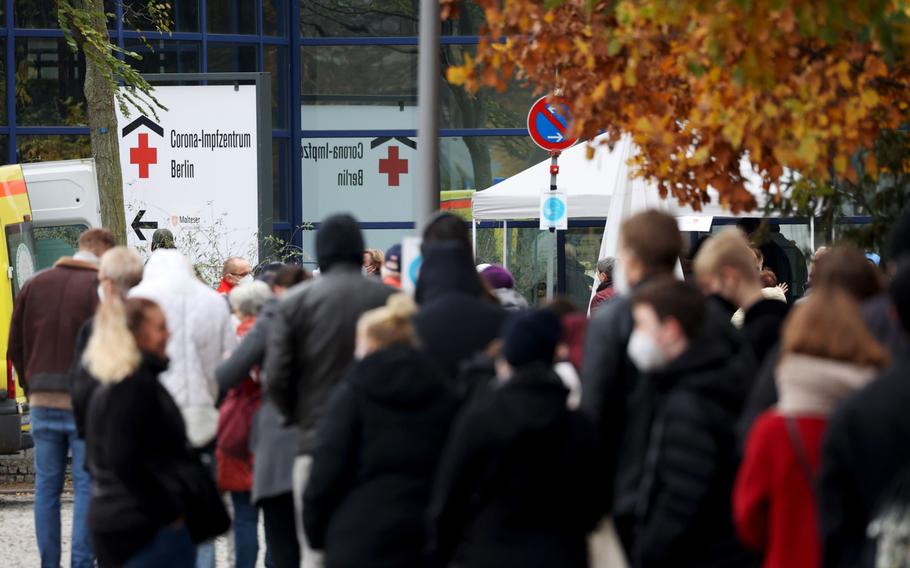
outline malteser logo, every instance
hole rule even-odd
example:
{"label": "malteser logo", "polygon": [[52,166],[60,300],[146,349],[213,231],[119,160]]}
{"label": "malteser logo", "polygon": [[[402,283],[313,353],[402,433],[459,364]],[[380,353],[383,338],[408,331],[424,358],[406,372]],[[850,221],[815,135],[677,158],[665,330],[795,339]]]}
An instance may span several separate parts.
{"label": "malteser logo", "polygon": [[[157,148],[153,146],[149,146],[148,133],[143,133],[138,134],[138,146],[130,148],[130,164],[138,165],[139,178],[149,178],[149,166],[153,164],[157,164]],[[123,128],[121,137],[124,138],[138,128],[144,126],[159,136],[163,138],[164,132],[163,128],[144,115],[139,117]]]}

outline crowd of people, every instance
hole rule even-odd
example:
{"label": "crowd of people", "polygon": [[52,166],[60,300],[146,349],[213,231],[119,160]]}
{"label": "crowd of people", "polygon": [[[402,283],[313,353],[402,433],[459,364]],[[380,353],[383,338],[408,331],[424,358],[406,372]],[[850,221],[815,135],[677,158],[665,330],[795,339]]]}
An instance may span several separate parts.
{"label": "crowd of people", "polygon": [[910,320],[910,211],[896,223],[884,263],[844,243],[816,252],[809,270],[809,292],[797,300],[791,290],[792,272],[767,266],[754,229],[728,228],[705,239],[688,255],[675,218],[648,210],[623,222],[617,256],[599,260],[591,303],[583,312],[564,298],[532,309],[503,266],[475,264],[469,233],[460,218],[442,212],[427,223],[422,236],[423,262],[413,297],[401,292],[401,248],[366,249],[358,222],[345,214],[326,218],[316,234],[317,273],[292,265],[252,266],[245,258],[227,258],[217,289],[202,283],[169,234],[160,236],[147,263],[101,228],[82,234],[77,253],[32,278],[17,297],[9,341],[10,359],[29,395],[36,462],[35,520],[42,566],[61,566],[60,499],[68,454],[72,456],[74,511],[71,566],[214,567],[214,537],[231,532],[235,567],[252,568],[260,557],[258,527],[264,524],[266,567],[358,567],[794,567],[907,566],[910,561],[910,385],[907,381]]}

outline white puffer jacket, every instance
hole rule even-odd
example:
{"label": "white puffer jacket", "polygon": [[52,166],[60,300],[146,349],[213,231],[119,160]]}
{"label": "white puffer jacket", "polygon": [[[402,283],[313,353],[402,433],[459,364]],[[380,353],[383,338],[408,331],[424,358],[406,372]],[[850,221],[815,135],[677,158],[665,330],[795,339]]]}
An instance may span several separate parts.
{"label": "white puffer jacket", "polygon": [[144,277],[140,284],[131,290],[130,297],[144,298],[159,303],[165,314],[170,335],[167,351],[170,362],[169,368],[159,378],[170,393],[183,414],[189,441],[194,447],[203,447],[215,438],[218,414],[215,404],[218,392],[214,371],[235,345],[236,339],[226,299],[197,280],[187,259],[176,250],[158,250],[152,255],[145,268]]}

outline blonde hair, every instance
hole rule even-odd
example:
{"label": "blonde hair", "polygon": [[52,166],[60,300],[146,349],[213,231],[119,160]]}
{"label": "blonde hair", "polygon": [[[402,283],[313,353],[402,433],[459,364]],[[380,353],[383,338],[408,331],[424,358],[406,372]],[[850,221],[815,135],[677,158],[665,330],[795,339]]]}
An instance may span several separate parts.
{"label": "blonde hair", "polygon": [[99,307],[93,321],[93,331],[82,358],[83,364],[90,374],[102,384],[112,384],[119,383],[137,369],[141,361],[141,355],[132,332],[129,328],[126,307],[118,294],[107,294]]}
{"label": "blonde hair", "polygon": [[417,306],[410,296],[399,292],[389,297],[385,306],[365,312],[358,321],[358,330],[366,334],[369,339],[376,343],[377,349],[382,349],[399,344],[417,346],[417,334],[411,319],[417,310]]}
{"label": "blonde hair", "polygon": [[697,277],[702,278],[717,275],[723,267],[729,267],[746,277],[757,279],[759,274],[756,265],[756,256],[745,236],[739,229],[731,227],[724,230],[707,240],[698,253],[694,260],[694,269]]}

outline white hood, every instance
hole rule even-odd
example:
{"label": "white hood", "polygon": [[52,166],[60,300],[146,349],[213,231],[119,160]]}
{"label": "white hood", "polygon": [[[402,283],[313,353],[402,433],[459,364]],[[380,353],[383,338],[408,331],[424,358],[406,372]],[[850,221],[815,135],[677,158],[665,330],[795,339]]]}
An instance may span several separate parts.
{"label": "white hood", "polygon": [[186,424],[188,438],[195,447],[204,446],[215,438],[218,413],[215,407],[218,391],[214,370],[234,347],[236,339],[228,305],[225,299],[197,279],[189,262],[182,254],[174,250],[159,250],[153,253],[145,268],[143,280],[130,293],[130,297],[144,298],[157,302],[164,311],[171,336],[167,348],[170,366],[160,379],[182,411]]}

